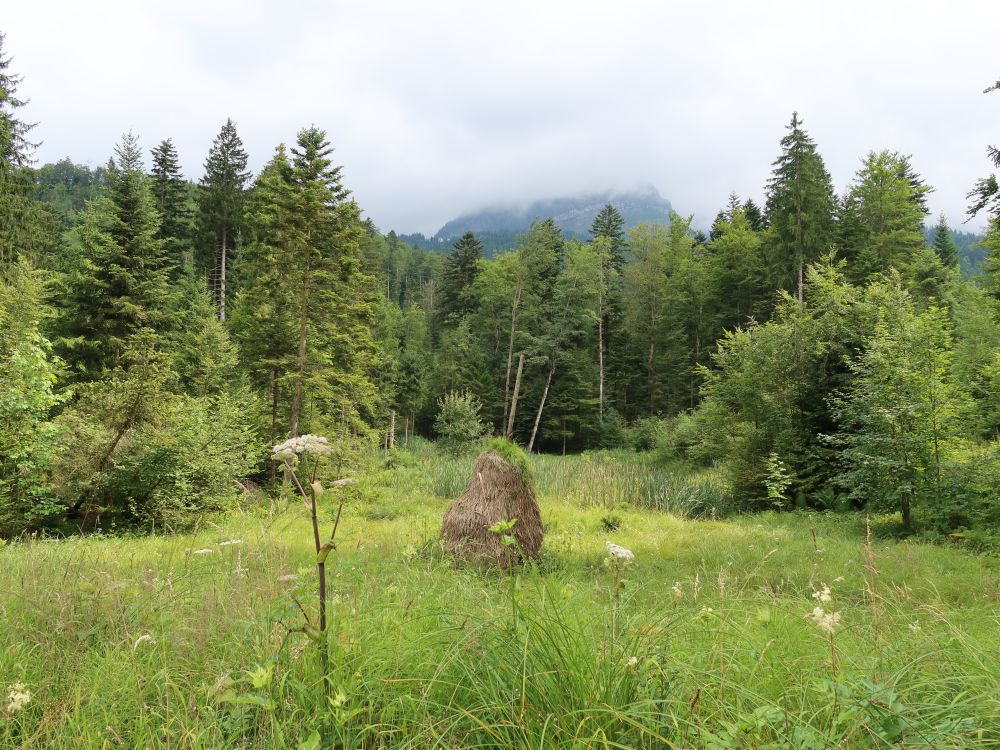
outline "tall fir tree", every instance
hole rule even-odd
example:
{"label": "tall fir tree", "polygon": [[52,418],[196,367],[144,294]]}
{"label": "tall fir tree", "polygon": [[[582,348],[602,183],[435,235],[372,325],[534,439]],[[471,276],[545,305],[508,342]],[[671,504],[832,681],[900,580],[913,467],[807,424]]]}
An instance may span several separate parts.
{"label": "tall fir tree", "polygon": [[950,268],[957,267],[959,263],[958,248],[954,240],[946,219],[943,213],[941,213],[933,231],[932,246],[938,258],[945,267]]}
{"label": "tall fir tree", "polygon": [[615,394],[613,388],[609,388],[609,379],[616,382],[622,380],[621,376],[626,368],[626,333],[624,329],[624,305],[622,297],[622,271],[626,263],[627,243],[624,218],[612,204],[608,203],[599,212],[592,223],[591,232],[593,243],[600,259],[601,274],[597,288],[598,295],[597,358],[598,380],[598,418],[603,422],[606,409],[621,399],[619,394]]}
{"label": "tall fir tree", "polygon": [[295,211],[295,195],[287,149],[282,144],[257,177],[246,200],[246,234],[239,272],[241,281],[234,301],[231,328],[252,384],[263,397],[268,409],[267,426],[263,429],[269,444],[274,444],[287,430],[288,374],[296,352],[294,291],[288,278],[283,258],[296,240]]}
{"label": "tall fir tree", "polygon": [[591,239],[603,238],[607,239],[607,249],[610,259],[616,270],[620,272],[626,260],[627,244],[625,230],[625,221],[619,210],[608,202],[598,213],[593,220],[591,228]]}
{"label": "tall fir tree", "polygon": [[220,320],[225,320],[227,300],[232,291],[227,285],[231,272],[231,254],[242,228],[243,208],[246,187],[252,173],[246,170],[248,157],[233,121],[228,119],[213,142],[205,163],[205,173],[201,180],[198,198],[198,218],[200,239],[201,265],[206,272],[213,291]]}
{"label": "tall fir tree", "polygon": [[189,200],[188,184],[181,173],[177,152],[172,140],[168,138],[160,142],[156,148],[152,150],[151,188],[160,217],[160,230],[157,236],[163,241],[165,251],[178,277],[192,266],[193,260],[190,256],[191,248],[192,212]]}
{"label": "tall fir tree", "polygon": [[475,284],[483,257],[483,246],[472,232],[466,232],[455,244],[441,272],[440,284],[437,291],[437,306],[440,322],[447,327],[454,327],[464,318],[473,313],[478,305],[475,293]]}
{"label": "tall fir tree", "polygon": [[766,217],[770,234],[768,239],[769,261],[773,287],[795,293],[801,305],[803,297],[805,267],[828,250],[834,241],[834,218],[835,203],[831,180],[815,144],[804,129],[797,113],[793,113],[787,135],[780,141],[781,153],[773,164],[774,170],[767,186]]}
{"label": "tall fir tree", "polygon": [[926,193],[930,191],[914,173],[907,156],[885,150],[868,154],[850,189],[850,200],[854,207],[859,243],[856,265],[852,270],[856,278],[863,279],[872,274],[885,273],[892,267],[905,274],[910,265],[921,260],[921,251],[927,247],[922,225],[926,214]]}
{"label": "tall fir tree", "polygon": [[11,58],[4,52],[5,36],[0,32],[0,265],[14,262],[17,257],[24,255],[30,258],[37,264],[54,248],[57,232],[55,219],[47,208],[33,197],[34,177],[29,169],[36,144],[30,141],[29,134],[35,125],[24,120],[20,114],[27,102],[19,97],[17,91],[22,78],[10,70]]}
{"label": "tall fir tree", "polygon": [[752,198],[748,198],[742,206],[742,210],[752,230],[756,232],[764,232],[768,227],[765,214]]}
{"label": "tall fir tree", "polygon": [[329,160],[332,149],[323,131],[312,127],[300,131],[290,161],[283,147],[259,177],[248,206],[248,240],[244,263],[244,287],[239,291],[235,326],[241,350],[260,360],[255,379],[270,397],[273,430],[297,435],[306,427],[346,436],[365,431],[377,409],[378,395],[373,383],[377,352],[373,336],[377,293],[373,278],[364,274],[360,244],[364,231],[356,204],[346,199],[349,193],[341,183],[340,169]]}
{"label": "tall fir tree", "polygon": [[11,59],[5,55],[4,47],[6,39],[5,35],[0,31],[0,173],[6,173],[30,166],[32,162],[32,154],[36,145],[30,141],[28,135],[35,125],[24,121],[17,112],[27,104],[17,96],[17,90],[21,80],[20,76],[9,71]]}
{"label": "tall fir tree", "polygon": [[69,279],[70,300],[65,312],[65,336],[62,341],[66,358],[81,379],[91,379],[118,365],[132,338],[146,328],[158,333],[164,331],[169,323],[168,306],[170,297],[169,278],[170,266],[159,235],[160,224],[149,180],[144,171],[138,138],[129,132],[124,136],[108,166],[108,184],[105,193],[88,207],[81,230],[82,258]]}
{"label": "tall fir tree", "polygon": [[748,218],[741,208],[735,208],[732,213],[719,227],[718,236],[711,243],[704,263],[707,289],[712,313],[708,316],[712,322],[712,339],[721,338],[724,331],[748,324],[760,307],[765,295],[765,274],[761,235],[753,229]]}

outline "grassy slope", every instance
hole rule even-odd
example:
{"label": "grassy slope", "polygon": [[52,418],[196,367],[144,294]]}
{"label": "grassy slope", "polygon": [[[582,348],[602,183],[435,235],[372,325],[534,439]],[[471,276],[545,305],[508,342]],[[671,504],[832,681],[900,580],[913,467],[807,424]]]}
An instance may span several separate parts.
{"label": "grassy slope", "polygon": [[[336,552],[333,611],[336,705],[324,711],[314,650],[304,635],[286,633],[302,621],[293,597],[312,610],[311,537],[305,512],[296,505],[270,519],[239,515],[179,536],[85,538],[15,543],[0,550],[0,690],[22,681],[34,695],[26,710],[0,718],[0,747],[296,747],[315,730],[347,747],[690,747],[889,747],[1000,747],[1000,563],[937,546],[876,541],[867,558],[862,519],[790,515],[695,521],[656,511],[614,507],[621,527],[610,535],[603,527],[608,505],[644,493],[661,505],[687,504],[712,483],[692,482],[625,463],[570,458],[534,460],[548,533],[542,563],[517,581],[448,565],[434,542],[447,495],[459,489],[470,461],[442,459],[425,452],[409,466],[368,479],[346,513],[347,539]],[[828,583],[842,621],[832,642],[806,615],[818,604],[811,594]],[[633,550],[637,561],[615,601],[615,573],[603,564],[608,538]]]}

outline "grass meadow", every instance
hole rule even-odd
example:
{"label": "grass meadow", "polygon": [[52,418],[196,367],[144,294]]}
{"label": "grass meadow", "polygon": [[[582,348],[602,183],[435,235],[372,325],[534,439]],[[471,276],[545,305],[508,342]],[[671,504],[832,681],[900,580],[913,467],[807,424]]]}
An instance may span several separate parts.
{"label": "grass meadow", "polygon": [[[299,630],[316,609],[311,527],[302,503],[265,501],[177,534],[107,534],[18,540],[0,548],[0,748],[692,748],[1000,748],[1000,561],[949,548],[868,535],[864,517],[796,513],[726,516],[726,491],[715,474],[654,467],[629,454],[531,458],[547,534],[540,561],[513,575],[452,564],[436,542],[443,511],[466,483],[473,457],[448,457],[421,442],[386,465],[373,466],[349,492],[338,549],[330,557],[332,690],[325,696],[316,644]],[[608,565],[608,540],[634,551],[631,566]],[[29,694],[15,708],[10,693]]]}

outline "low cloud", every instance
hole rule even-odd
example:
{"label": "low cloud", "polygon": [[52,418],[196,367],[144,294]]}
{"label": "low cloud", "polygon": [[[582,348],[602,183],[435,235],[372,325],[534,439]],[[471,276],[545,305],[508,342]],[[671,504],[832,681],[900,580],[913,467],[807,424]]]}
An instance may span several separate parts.
{"label": "low cloud", "polygon": [[912,154],[915,168],[936,188],[929,204],[956,224],[964,219],[965,193],[986,170],[985,144],[1000,141],[1000,94],[982,96],[982,89],[1000,75],[994,59],[1000,4],[959,2],[746,3],[572,2],[294,3],[234,2],[119,2],[22,4],[6,9],[3,28],[15,71],[25,76],[21,91],[32,100],[27,116],[38,121],[39,159],[104,163],[121,132],[132,128],[149,148],[164,137],[174,137],[187,175],[198,176],[209,145],[226,117],[234,117],[257,170],[281,141],[290,142],[299,128],[313,123],[327,130],[361,207],[385,230],[433,232],[450,217],[487,205],[651,183],[681,211],[707,224],[732,191],[759,199],[792,109],[800,111],[840,190],[850,180],[865,152],[886,147]]}

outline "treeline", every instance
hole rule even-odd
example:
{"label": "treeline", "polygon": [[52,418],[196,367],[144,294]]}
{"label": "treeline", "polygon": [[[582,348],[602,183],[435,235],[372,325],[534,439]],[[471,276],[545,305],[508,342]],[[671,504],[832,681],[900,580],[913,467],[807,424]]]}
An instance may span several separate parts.
{"label": "treeline", "polygon": [[[0,49],[0,368],[0,532],[9,533],[67,520],[80,524],[101,515],[129,522],[179,523],[228,503],[238,488],[271,478],[263,448],[293,434],[323,432],[338,447],[340,464],[395,426],[399,439],[443,431],[442,408],[462,407],[494,433],[509,434],[531,450],[572,451],[639,443],[671,458],[724,464],[743,507],[866,507],[901,510],[904,519],[944,530],[979,528],[998,519],[991,471],[1000,416],[996,394],[1000,353],[995,266],[988,257],[982,284],[962,280],[956,246],[943,218],[926,241],[927,187],[906,154],[870,152],[849,187],[837,195],[814,142],[793,115],[761,205],[732,196],[705,237],[678,214],[626,231],[620,213],[609,203],[595,219],[589,240],[567,239],[552,220],[536,222],[511,251],[486,259],[481,239],[466,233],[446,256],[380,233],[350,197],[323,130],[306,127],[253,178],[235,123],[227,120],[214,141],[197,183],[182,175],[173,142],[164,139],[145,157],[137,136],[126,134],[105,167],[90,171],[65,162],[33,169],[29,126],[20,116],[17,81]],[[993,224],[986,246],[1000,247],[995,181],[976,187]]]}

